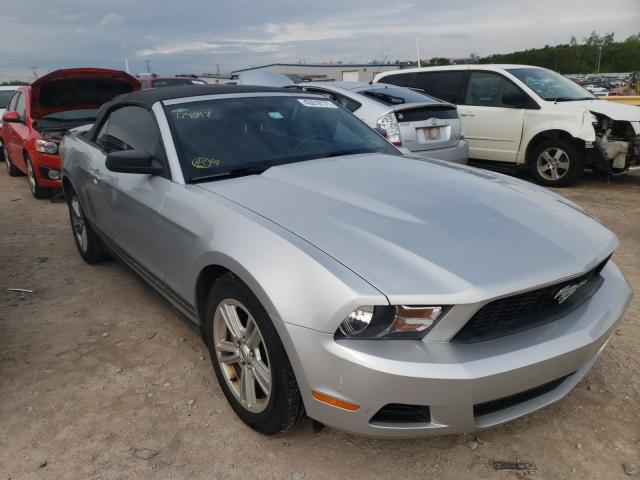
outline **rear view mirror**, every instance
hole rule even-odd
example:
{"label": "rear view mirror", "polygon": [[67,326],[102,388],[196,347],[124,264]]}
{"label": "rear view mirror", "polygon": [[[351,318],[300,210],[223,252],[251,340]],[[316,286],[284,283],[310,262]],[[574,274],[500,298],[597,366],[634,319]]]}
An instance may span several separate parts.
{"label": "rear view mirror", "polygon": [[163,173],[163,168],[153,157],[149,152],[142,150],[126,150],[108,153],[105,163],[107,169],[114,172],[123,173],[157,175]]}
{"label": "rear view mirror", "polygon": [[23,122],[18,113],[19,112],[11,111],[7,111],[9,112],[5,112],[2,116],[2,122],[7,123],[23,123]]}
{"label": "rear view mirror", "polygon": [[519,92],[508,92],[503,95],[502,100],[502,104],[512,107],[523,107],[527,104],[527,99],[523,93]]}

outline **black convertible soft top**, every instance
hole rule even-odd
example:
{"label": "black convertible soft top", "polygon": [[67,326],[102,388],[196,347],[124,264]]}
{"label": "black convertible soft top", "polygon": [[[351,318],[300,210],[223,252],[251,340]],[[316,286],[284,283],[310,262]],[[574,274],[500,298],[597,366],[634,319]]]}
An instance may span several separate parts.
{"label": "black convertible soft top", "polygon": [[118,96],[101,106],[97,114],[97,116],[92,128],[87,134],[88,138],[93,139],[101,125],[104,117],[112,110],[120,106],[134,105],[150,109],[155,102],[179,98],[213,95],[234,94],[241,93],[301,93],[290,89],[261,86],[241,85],[183,85],[179,86],[165,87],[153,89],[140,90]]}

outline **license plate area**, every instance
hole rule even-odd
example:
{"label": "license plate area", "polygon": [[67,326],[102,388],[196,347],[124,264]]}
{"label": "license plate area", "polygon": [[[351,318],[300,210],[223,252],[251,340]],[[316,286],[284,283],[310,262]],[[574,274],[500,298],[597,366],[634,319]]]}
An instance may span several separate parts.
{"label": "license plate area", "polygon": [[428,127],[420,129],[424,140],[429,141],[433,141],[440,140],[442,137],[441,131],[440,127],[436,126],[434,127]]}

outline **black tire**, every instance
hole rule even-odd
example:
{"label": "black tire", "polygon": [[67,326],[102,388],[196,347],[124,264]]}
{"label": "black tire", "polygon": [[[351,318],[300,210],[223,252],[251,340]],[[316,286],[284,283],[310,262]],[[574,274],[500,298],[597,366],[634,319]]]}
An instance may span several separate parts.
{"label": "black tire", "polygon": [[[234,275],[230,273],[224,275],[217,280],[211,289],[207,299],[205,325],[206,342],[217,379],[224,394],[236,414],[251,428],[265,435],[272,435],[292,430],[304,416],[304,407],[294,373],[283,345],[272,322],[263,306],[247,286]],[[214,316],[218,307],[223,301],[229,299],[239,302],[249,313],[258,327],[268,359],[271,372],[271,392],[263,411],[256,413],[248,410],[236,397],[222,371],[214,343]]]}
{"label": "black tire", "polygon": [[565,187],[570,185],[578,179],[582,174],[584,170],[584,157],[580,149],[572,142],[562,139],[546,140],[539,143],[531,150],[528,162],[530,171],[537,183],[549,187]]}
{"label": "black tire", "polygon": [[7,151],[3,148],[4,155],[6,167],[9,176],[14,177],[22,176],[23,174],[11,161]]}
{"label": "black tire", "polygon": [[42,187],[38,184],[38,180],[33,167],[31,160],[28,155],[25,155],[25,163],[27,168],[27,172],[28,181],[31,193],[37,199],[43,199],[51,197],[52,192],[51,188]]}
{"label": "black tire", "polygon": [[[74,239],[76,246],[81,257],[89,264],[95,264],[103,262],[111,258],[101,241],[86,221],[82,207],[75,192],[71,189],[67,197],[71,226]],[[80,230],[81,225],[84,229],[85,238]],[[77,206],[77,213],[73,208]]]}

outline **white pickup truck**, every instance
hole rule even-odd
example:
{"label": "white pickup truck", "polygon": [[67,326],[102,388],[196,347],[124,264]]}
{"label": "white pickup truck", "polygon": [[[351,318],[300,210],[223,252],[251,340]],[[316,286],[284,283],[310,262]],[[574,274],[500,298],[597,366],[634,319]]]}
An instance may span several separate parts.
{"label": "white pickup truck", "polygon": [[456,104],[463,123],[465,138],[469,142],[469,160],[483,162],[494,167],[527,167],[540,184],[556,187],[567,186],[576,180],[586,168],[607,173],[621,173],[640,163],[640,107],[611,103],[601,100],[574,82],[555,72],[543,68],[520,65],[483,65],[477,64],[409,69],[385,72],[377,75],[373,81],[421,89],[431,95]]}

